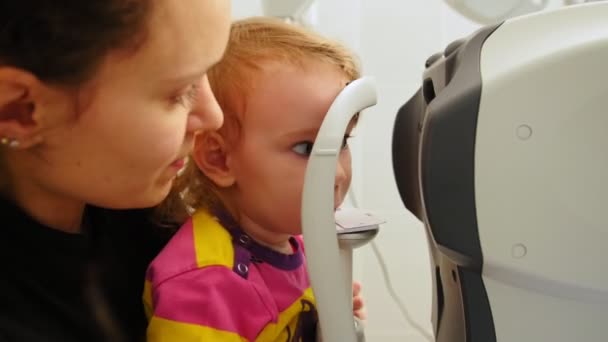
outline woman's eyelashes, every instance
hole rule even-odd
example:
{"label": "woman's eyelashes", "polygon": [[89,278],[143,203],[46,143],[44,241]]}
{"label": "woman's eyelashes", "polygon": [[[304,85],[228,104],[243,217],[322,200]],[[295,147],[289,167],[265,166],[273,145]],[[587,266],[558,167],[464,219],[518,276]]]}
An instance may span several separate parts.
{"label": "woman's eyelashes", "polygon": [[[303,156],[309,156],[312,152],[314,142],[310,141],[303,141],[296,144],[292,147],[292,150],[297,154]],[[348,141],[352,136],[348,134],[344,136],[341,147],[343,150],[348,148]]]}
{"label": "woman's eyelashes", "polygon": [[200,87],[199,83],[194,83],[189,86],[186,90],[175,96],[172,99],[173,104],[180,105],[186,108],[192,108],[196,101],[199,87]]}

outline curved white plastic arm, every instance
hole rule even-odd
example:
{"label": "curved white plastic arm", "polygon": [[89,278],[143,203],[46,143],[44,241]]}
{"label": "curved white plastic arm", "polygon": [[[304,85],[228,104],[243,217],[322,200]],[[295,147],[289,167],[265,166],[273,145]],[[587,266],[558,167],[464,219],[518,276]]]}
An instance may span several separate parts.
{"label": "curved white plastic arm", "polygon": [[319,131],[307,166],[303,193],[302,214],[302,226],[307,258],[308,268],[313,290],[315,294],[323,342],[357,342],[352,309],[351,289],[343,286],[347,283],[346,274],[341,262],[335,225],[334,206],[334,189],[336,166],[346,130],[350,121],[354,115],[366,108],[376,104],[377,98],[375,83],[371,78],[365,77],[352,82],[344,88],[331,105]]}

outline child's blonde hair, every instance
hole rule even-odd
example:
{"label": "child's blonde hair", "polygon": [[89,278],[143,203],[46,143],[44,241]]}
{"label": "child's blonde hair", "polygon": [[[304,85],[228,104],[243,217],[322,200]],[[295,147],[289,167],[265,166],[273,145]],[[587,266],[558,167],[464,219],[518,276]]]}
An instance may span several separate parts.
{"label": "child's blonde hair", "polygon": [[[224,123],[219,133],[231,142],[239,136],[244,109],[247,105],[248,94],[255,85],[256,76],[268,62],[286,63],[297,66],[302,66],[309,61],[326,63],[342,70],[348,82],[360,78],[360,70],[354,55],[344,46],[337,42],[323,37],[307,29],[269,17],[255,17],[237,21],[232,24],[228,45],[222,60],[208,71],[208,77],[213,92],[224,114]],[[194,162],[189,162],[183,173],[176,181],[172,196],[165,201],[163,211],[173,211],[173,216],[183,214],[183,210],[177,210],[183,203],[190,208],[204,208],[210,210],[221,208],[222,204],[218,198],[216,185],[200,171]]]}

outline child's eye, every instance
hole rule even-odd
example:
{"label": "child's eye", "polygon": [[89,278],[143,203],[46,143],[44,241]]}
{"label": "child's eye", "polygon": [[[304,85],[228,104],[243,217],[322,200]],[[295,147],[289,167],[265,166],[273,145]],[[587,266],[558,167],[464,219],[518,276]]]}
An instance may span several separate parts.
{"label": "child's eye", "polygon": [[300,142],[293,146],[292,150],[296,153],[303,156],[309,156],[312,151],[313,146],[313,142]]}
{"label": "child's eye", "polygon": [[173,99],[173,103],[181,105],[186,108],[192,108],[196,101],[198,93],[199,84],[195,82],[195,84],[190,85],[186,91],[174,97]]}

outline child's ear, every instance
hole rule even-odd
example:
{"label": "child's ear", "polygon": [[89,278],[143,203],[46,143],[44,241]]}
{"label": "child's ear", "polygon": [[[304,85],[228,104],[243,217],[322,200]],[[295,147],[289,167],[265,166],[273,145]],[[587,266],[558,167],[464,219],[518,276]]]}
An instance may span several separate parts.
{"label": "child's ear", "polygon": [[198,134],[195,139],[192,157],[199,169],[211,180],[218,186],[225,188],[232,186],[235,182],[235,177],[228,164],[228,151],[225,139],[216,132],[212,131]]}

